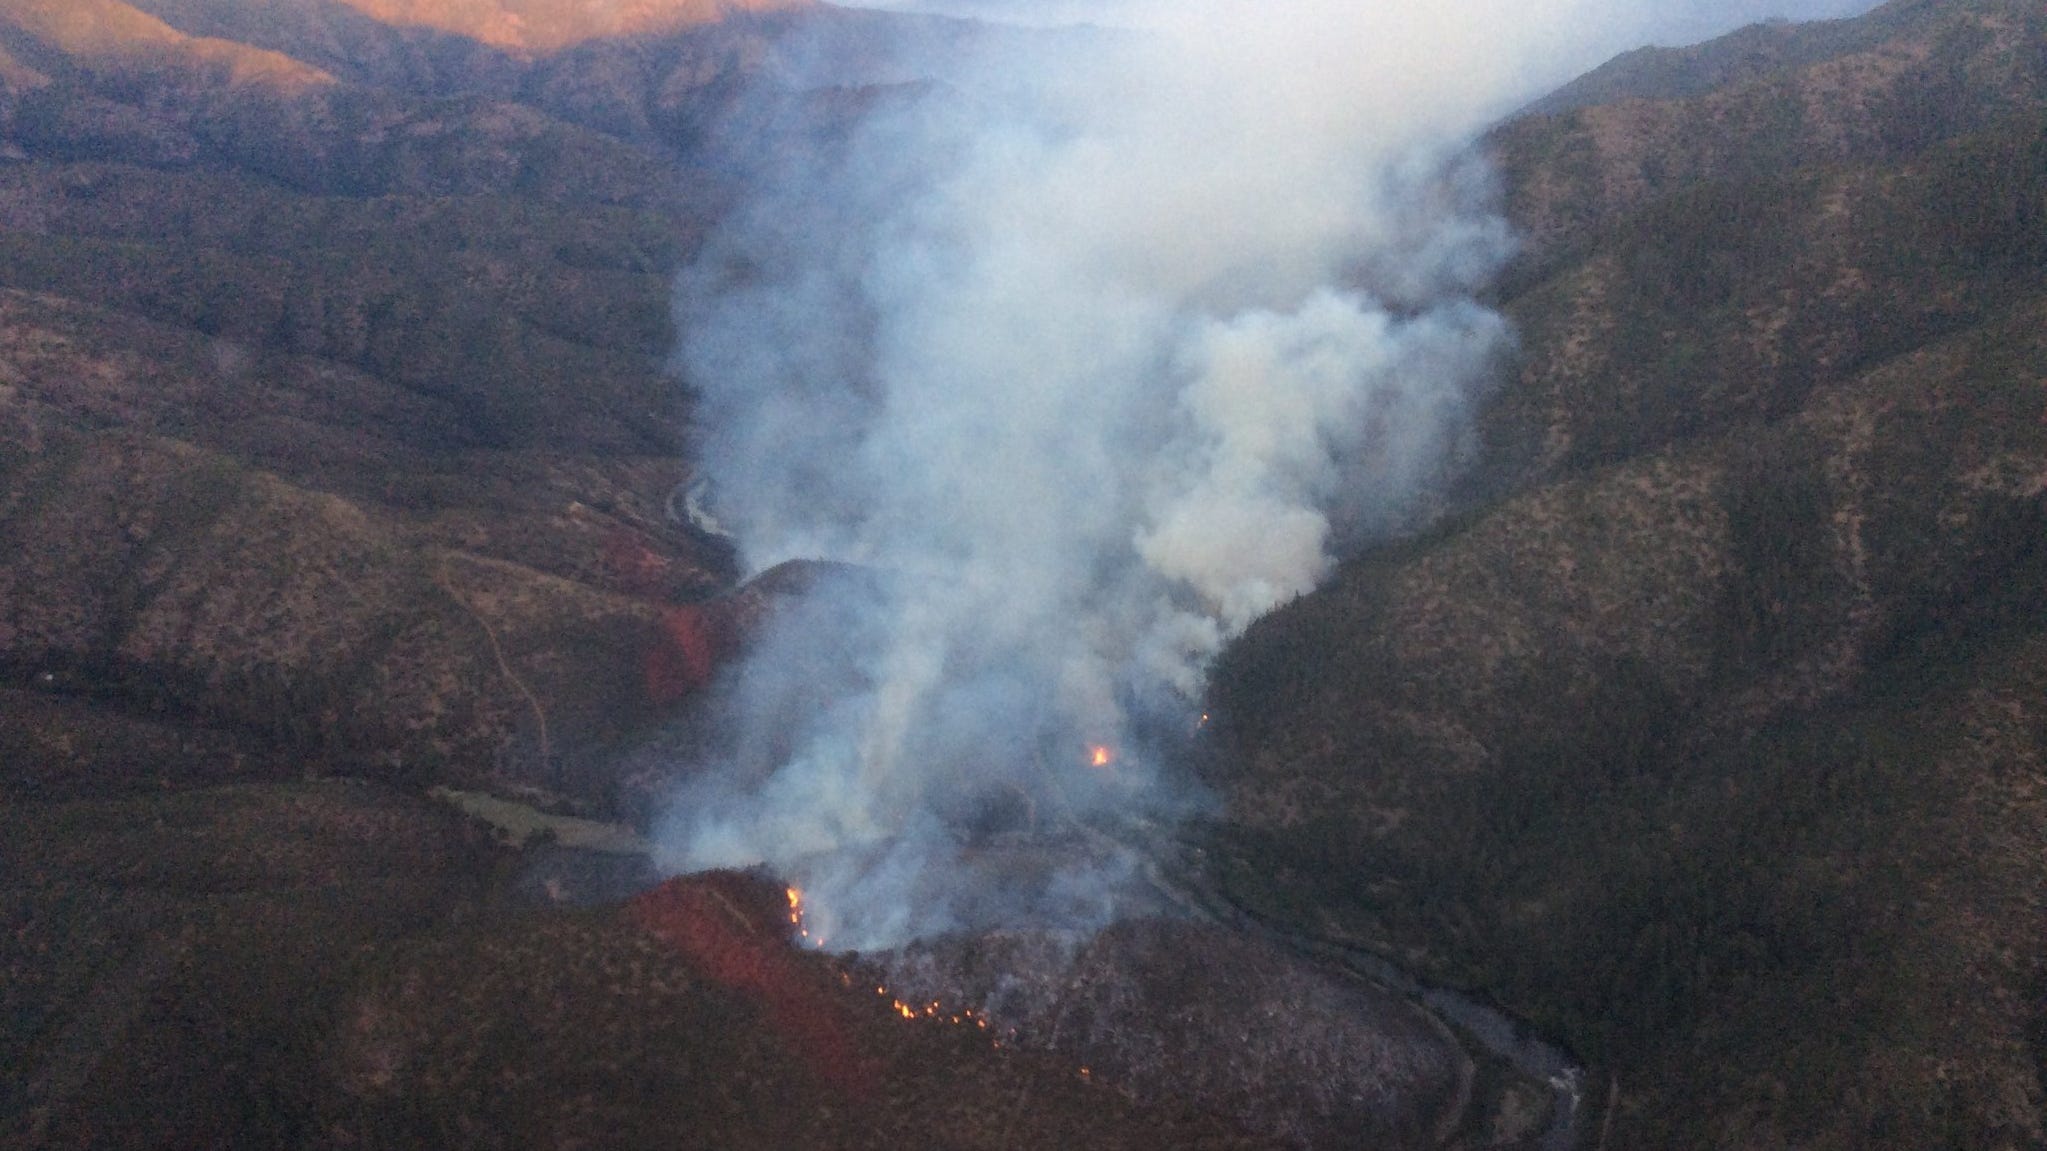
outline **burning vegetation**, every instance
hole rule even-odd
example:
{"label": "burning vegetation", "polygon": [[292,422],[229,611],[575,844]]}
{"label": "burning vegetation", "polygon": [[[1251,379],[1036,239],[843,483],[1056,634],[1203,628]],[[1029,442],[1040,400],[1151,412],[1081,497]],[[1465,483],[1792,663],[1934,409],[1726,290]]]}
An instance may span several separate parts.
{"label": "burning vegetation", "polygon": [[[904,1020],[938,1022],[986,1031],[990,1029],[988,1017],[970,1007],[948,1007],[938,998],[914,1004],[894,996],[885,982],[875,985],[875,995],[888,999],[892,1011]],[[814,936],[806,921],[804,899],[801,889],[790,885],[785,889],[790,929],[795,939],[814,949],[823,949],[827,943],[822,936]],[[850,972],[840,971],[841,984],[853,986],[854,978]],[[1001,1039],[996,1039],[991,1046],[998,1048],[1002,1046]]]}
{"label": "burning vegetation", "polygon": [[[318,1115],[269,1142],[299,1140],[309,1147],[576,1145],[692,1151],[764,1151],[816,1147],[861,1151],[940,1147],[971,1151],[1082,1147],[1104,1151],[1269,1151],[1278,1146],[1198,1108],[1148,1106],[1089,1084],[1068,1059],[993,1043],[992,1026],[951,1022],[951,1002],[918,1001],[908,1020],[870,965],[801,946],[785,886],[760,873],[721,872],[675,879],[623,905],[616,913],[544,910],[380,948],[341,1005],[331,1045],[312,1047],[282,1094],[314,1085]],[[177,1026],[164,1027],[181,1062],[210,1087],[208,1047],[190,1048]],[[187,994],[218,1002],[220,987],[247,988],[210,978]],[[219,1146],[237,1142],[198,1134],[181,1142]],[[81,1133],[59,1145],[103,1145]],[[225,956],[203,970],[233,974]],[[337,1078],[325,1089],[316,1082],[327,1065]],[[155,1110],[176,1114],[175,1099]]]}
{"label": "burning vegetation", "polygon": [[[842,957],[821,953],[826,941],[808,927],[802,889],[785,885],[776,907],[773,882],[757,874],[725,871],[670,880],[630,901],[627,912],[635,923],[680,953],[709,980],[761,1003],[771,1028],[809,1059],[821,1079],[854,1094],[872,1088],[879,1072],[877,1059],[856,1040],[857,1020],[844,991],[869,984],[871,976]],[[985,1013],[934,997],[907,1000],[894,994],[885,982],[873,981],[876,999],[887,1003],[891,1017],[989,1032],[994,1031]],[[1001,1047],[1004,1035],[991,1034],[991,1047]]]}
{"label": "burning vegetation", "polygon": [[1434,1146],[1471,1111],[1474,1066],[1451,1037],[1398,997],[1343,979],[1274,946],[1207,924],[1152,918],[1123,921],[1097,934],[1022,930],[933,940],[879,957],[900,1014],[998,1030],[1011,1046],[1060,1058],[1086,1083],[1099,1083],[1139,1101],[1189,1103],[1217,1111],[1297,1147]]}
{"label": "burning vegetation", "polygon": [[1281,1145],[1246,1130],[1195,1101],[1150,1102],[1119,1090],[1095,1066],[1042,1044],[1027,1045],[966,996],[899,993],[871,957],[824,954],[806,918],[806,893],[758,872],[721,871],[670,880],[626,904],[625,919],[679,957],[698,980],[750,1004],[763,1031],[807,1079],[828,1089],[828,1099],[778,1094],[779,1123],[829,1114],[829,1129],[773,1145],[877,1148],[920,1146],[1003,1149],[1030,1147],[1271,1149]]}
{"label": "burning vegetation", "polygon": [[831,955],[808,919],[805,891],[755,872],[726,871],[672,880],[630,903],[631,919],[684,956],[706,978],[759,1004],[765,1023],[818,1078],[854,1100],[883,1089],[900,1043],[939,1042],[956,1057],[1020,1058],[1085,1090],[1100,1087],[1141,1106],[1196,1107],[1298,1148],[1351,1146],[1362,1136],[1382,1146],[1433,1146],[1492,1105],[1474,1085],[1481,1072],[1448,1034],[1399,997],[1350,982],[1286,951],[1212,925],[1152,917],[1127,920],[1099,933],[1045,930],[954,936],[879,954]]}

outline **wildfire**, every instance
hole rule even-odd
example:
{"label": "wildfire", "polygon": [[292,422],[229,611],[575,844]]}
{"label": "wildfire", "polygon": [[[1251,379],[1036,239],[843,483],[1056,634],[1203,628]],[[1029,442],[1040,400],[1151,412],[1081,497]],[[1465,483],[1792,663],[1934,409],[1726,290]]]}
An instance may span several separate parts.
{"label": "wildfire", "polygon": [[1090,750],[1090,766],[1099,769],[1105,769],[1113,765],[1114,759],[1111,749],[1104,745],[1093,745]]}
{"label": "wildfire", "polygon": [[822,937],[813,937],[806,924],[803,894],[799,888],[791,886],[786,888],[789,921],[800,937],[814,947],[822,948],[825,943]]}
{"label": "wildfire", "polygon": [[[1017,1037],[1014,1027],[997,1032],[983,1013],[972,1007],[948,1008],[941,1000],[935,999],[919,1003],[907,1002],[893,994],[886,983],[876,983],[874,989],[877,997],[886,1000],[895,1015],[908,1022],[924,1021],[971,1028],[986,1034],[992,1048],[1000,1049]],[[789,922],[801,938],[815,947],[822,946],[822,938],[813,938],[805,923],[805,903],[803,890],[795,886],[786,886],[785,891]],[[1106,767],[1113,763],[1113,754],[1106,746],[1091,747],[1091,762],[1098,767]],[[852,987],[852,972],[842,970],[837,973],[842,985]],[[1083,1081],[1092,1082],[1091,1068],[1082,1065],[1077,1071]]]}
{"label": "wildfire", "polygon": [[[906,1021],[927,1021],[971,1028],[986,1033],[991,1032],[990,1022],[984,1014],[971,1007],[949,1008],[940,1000],[935,999],[919,1003],[907,1002],[893,995],[885,982],[874,985],[876,996],[887,1000],[893,1013]],[[789,922],[801,938],[815,947],[822,947],[823,940],[812,936],[805,923],[805,903],[803,891],[794,885],[785,888]],[[1092,748],[1095,766],[1106,766],[1114,759],[1107,747]],[[1014,1028],[997,1037],[993,1034],[988,1035],[993,1047],[998,1049],[1004,1046],[1004,1039],[1015,1039]],[[852,986],[852,975],[843,970],[839,975],[843,985]],[[1081,1074],[1085,1078],[1089,1073],[1083,1068]]]}
{"label": "wildfire", "polygon": [[[888,998],[892,1012],[907,1021],[931,1021],[956,1026],[969,1026],[984,1032],[991,1030],[987,1017],[973,1008],[947,1009],[941,1000],[932,1000],[919,1004],[904,1001],[892,995],[886,985],[876,985],[876,996]],[[1003,1045],[999,1039],[992,1044],[998,1048]]]}

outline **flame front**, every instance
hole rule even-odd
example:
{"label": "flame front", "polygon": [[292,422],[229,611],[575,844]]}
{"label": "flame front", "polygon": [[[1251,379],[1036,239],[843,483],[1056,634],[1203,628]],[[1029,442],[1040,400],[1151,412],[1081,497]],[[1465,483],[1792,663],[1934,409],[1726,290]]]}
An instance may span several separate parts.
{"label": "flame front", "polygon": [[1090,766],[1099,769],[1110,767],[1114,761],[1114,756],[1110,748],[1104,745],[1093,745],[1090,750]]}
{"label": "flame front", "polygon": [[[947,1008],[942,1001],[934,999],[920,1004],[906,1002],[894,995],[885,983],[875,985],[875,996],[888,1000],[892,1013],[907,1021],[930,1021],[971,1028],[986,1033],[992,1031],[988,1017],[972,1007]],[[789,922],[799,935],[814,947],[822,947],[823,940],[812,936],[805,923],[805,904],[802,889],[788,885],[785,889]],[[1114,759],[1108,748],[1097,746],[1092,749],[1095,766],[1108,766]],[[1015,1040],[1016,1030],[1011,1028],[1001,1033],[1001,1037],[989,1034],[992,1048],[1002,1049],[1005,1039]],[[852,974],[841,970],[839,977],[842,985],[852,986]],[[1090,1075],[1089,1069],[1082,1067],[1079,1072],[1084,1079]]]}
{"label": "flame front", "polygon": [[[893,995],[886,985],[878,985],[875,990],[878,997],[888,998],[892,1012],[903,1019],[912,1021],[929,1020],[957,1026],[969,1026],[984,1032],[991,1030],[986,1016],[972,1008],[947,1009],[941,1000],[932,1000],[920,1004],[907,1002]],[[1002,1044],[998,1038],[992,1045],[999,1048]],[[1007,1033],[1013,1037],[1014,1029]]]}
{"label": "flame front", "polygon": [[803,894],[799,888],[792,886],[786,888],[789,922],[801,938],[812,946],[822,948],[825,940],[820,936],[814,938],[806,925]]}

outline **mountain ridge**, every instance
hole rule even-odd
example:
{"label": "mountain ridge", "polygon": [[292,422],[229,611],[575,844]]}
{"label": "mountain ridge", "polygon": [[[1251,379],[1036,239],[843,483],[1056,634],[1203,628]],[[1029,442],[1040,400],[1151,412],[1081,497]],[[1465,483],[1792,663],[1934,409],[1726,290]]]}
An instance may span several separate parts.
{"label": "mountain ridge", "polygon": [[1613,1140],[1635,1146],[2036,1147],[2047,1109],[2042,1077],[2040,789],[2047,762],[2038,604],[2047,601],[2047,295],[2047,126],[2040,12],[1997,3],[1894,5],[1826,34],[1858,50],[1676,99],[1633,98],[1520,120],[1496,131],[1512,215],[1535,240],[1501,294],[1524,339],[1518,375],[1480,419],[1484,441],[1467,509],[1418,538],[1347,563],[1332,584],[1259,622],[1216,670],[1230,816],[1215,830],[1242,898],[1293,921],[1320,923],[1501,1002],[1578,1051],[1611,1086]]}
{"label": "mountain ridge", "polygon": [[114,72],[173,67],[190,71],[216,73],[231,87],[250,85],[297,93],[334,83],[333,77],[287,55],[226,40],[189,36],[119,0],[9,0],[0,13],[16,38],[16,50],[23,48],[23,39],[43,50],[46,65]]}
{"label": "mountain ridge", "polygon": [[614,0],[598,6],[569,0],[349,0],[340,0],[373,19],[399,27],[419,27],[464,35],[488,45],[534,54],[548,54],[591,39],[645,36],[716,23],[735,14],[814,8],[817,0]]}

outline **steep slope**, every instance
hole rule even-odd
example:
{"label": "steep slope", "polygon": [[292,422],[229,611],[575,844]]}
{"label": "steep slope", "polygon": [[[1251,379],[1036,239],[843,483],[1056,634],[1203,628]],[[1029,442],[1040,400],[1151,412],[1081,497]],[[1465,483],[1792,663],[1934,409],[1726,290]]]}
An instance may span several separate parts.
{"label": "steep slope", "polygon": [[[2047,26],[2032,6],[1895,4],[1834,35],[1867,47],[1682,99],[1595,105],[1502,128],[1512,204],[1537,243],[1507,294],[1525,341],[1521,370],[1484,418],[1491,454],[1464,514],[1421,538],[1347,564],[1335,584],[1260,622],[1218,669],[1213,697],[1229,816],[1215,831],[1239,896],[1277,916],[1355,938],[1500,1001],[1593,1062],[1609,1146],[2024,1147],[2043,1144],[2046,891],[2047,677],[2047,268]],[[1760,109],[1806,108],[1787,122]]]}
{"label": "steep slope", "polygon": [[[668,496],[688,472],[676,456],[683,398],[665,374],[668,278],[713,206],[682,188],[664,159],[517,104],[429,100],[335,83],[253,86],[241,61],[285,58],[187,34],[112,0],[85,7],[9,0],[0,5],[0,38],[20,52],[1,120],[13,158],[0,166],[0,433],[6,484],[0,531],[8,546],[0,658],[10,684],[49,689],[258,746],[251,772],[293,774],[293,758],[416,781],[427,775],[614,801],[615,779],[595,766],[653,714],[638,668],[669,600],[694,601],[721,588],[730,556],[670,522]],[[100,718],[61,709],[37,714],[93,743]],[[111,779],[153,769],[126,763],[106,767]],[[19,768],[47,785],[51,764]]]}
{"label": "steep slope", "polygon": [[383,23],[401,27],[424,27],[458,34],[487,44],[535,53],[552,52],[586,40],[656,35],[719,21],[734,12],[753,12],[808,7],[816,0],[629,0],[597,5],[568,0],[340,0],[347,5]]}
{"label": "steep slope", "polygon": [[1587,229],[1669,192],[1707,181],[1732,181],[1779,174],[1820,163],[1900,159],[1939,141],[1990,127],[2005,115],[2041,107],[2047,64],[2039,49],[2047,14],[2022,0],[1894,0],[1868,15],[1815,33],[1827,46],[1812,63],[1751,73],[1735,70],[1724,85],[1689,98],[1654,98],[1661,85],[1646,85],[1640,94],[1623,85],[1624,99],[1523,117],[1497,132],[1495,142],[1508,185],[1511,212],[1539,253],[1566,248]]}
{"label": "steep slope", "polygon": [[1982,322],[2037,288],[2041,170],[2047,155],[2047,115],[2028,110],[1900,161],[1824,163],[1746,177],[1689,181],[1631,212],[1618,214],[1522,285],[1508,304],[1528,343],[1517,377],[1484,419],[1487,452],[1476,482],[1495,492],[1626,459],[1688,437],[1714,434],[1795,411],[1815,390],[1838,384],[1897,354]]}
{"label": "steep slope", "polygon": [[594,41],[643,41],[759,14],[810,11],[817,0],[611,0],[595,4],[577,0],[140,0],[135,6],[190,33],[258,46],[311,62],[333,61],[352,79],[366,80],[410,55],[412,65],[468,61],[472,81],[500,69]]}
{"label": "steep slope", "polygon": [[[311,63],[354,84],[440,99],[485,97],[522,103],[574,124],[663,151],[687,163],[705,162],[701,146],[741,103],[802,108],[821,100],[824,114],[851,89],[901,83],[921,77],[920,61],[956,54],[962,42],[979,37],[1044,35],[1015,29],[1005,31],[966,21],[795,2],[645,5],[643,21],[629,5],[550,7],[551,19],[577,19],[578,36],[540,52],[448,30],[460,21],[383,23],[341,0],[136,0],[136,5],[190,35],[218,37],[258,46]],[[742,163],[771,145],[757,120],[738,129]],[[633,32],[606,33],[607,21],[646,25]],[[480,4],[476,12],[512,11],[494,4]]]}
{"label": "steep slope", "polygon": [[[675,499],[688,399],[663,367],[672,346],[668,285],[726,196],[715,179],[676,161],[789,35],[838,43],[839,83],[885,68],[893,25],[881,14],[677,5],[623,6],[611,14],[648,35],[601,35],[551,53],[515,51],[435,29],[392,26],[337,3],[0,0],[0,44],[9,54],[0,100],[0,382],[12,482],[49,494],[76,483],[95,492],[51,520],[40,500],[14,499],[0,530],[22,556],[0,652],[10,680],[52,682],[120,706],[172,711],[208,728],[252,726],[281,748],[339,764],[363,747],[386,746],[379,772],[530,789],[599,808],[627,802],[603,761],[674,696],[675,614],[731,580],[729,547],[691,532]],[[131,500],[153,505],[164,476],[188,477],[206,491],[191,531],[118,526]],[[773,106],[753,147],[861,95],[835,87],[813,108],[800,93]],[[569,5],[409,7],[421,19],[483,14],[566,20]],[[168,568],[198,580],[197,599],[160,603]],[[332,584],[292,582],[296,562],[350,573]],[[136,641],[130,628],[156,610],[172,642]],[[260,555],[239,536],[248,507],[269,525]],[[283,605],[252,628],[235,614],[264,601]],[[912,21],[918,35],[957,34],[954,22]],[[281,527],[292,516],[332,529],[301,536]],[[338,602],[337,629],[327,638],[319,612]],[[109,529],[132,538],[104,553]]]}
{"label": "steep slope", "polygon": [[1679,47],[1648,46],[1628,51],[1526,106],[1521,116],[1545,116],[1633,99],[1666,100],[1689,98],[1875,48],[1935,13],[1941,5],[1922,0],[1907,4],[1890,3],[1868,18],[1795,22],[1772,18],[1710,41]]}
{"label": "steep slope", "polygon": [[188,36],[120,0],[9,0],[0,12],[17,47],[62,71],[81,70],[98,75],[147,74],[168,71],[204,74],[233,86],[253,86],[284,91],[300,91],[332,83],[332,77],[285,55],[226,40]]}
{"label": "steep slope", "polygon": [[11,93],[43,86],[49,83],[49,78],[16,58],[0,45],[0,91]]}
{"label": "steep slope", "polygon": [[[553,444],[479,440],[479,417],[459,399],[352,368],[48,296],[0,291],[0,430],[9,446],[1,531],[12,553],[0,647],[12,676],[58,674],[77,689],[259,732],[334,763],[375,746],[386,769],[414,779],[425,764],[452,778],[492,777],[600,797],[608,786],[582,774],[643,707],[636,654],[655,635],[658,605],[646,595],[698,597],[718,586],[717,559],[683,538],[664,516],[664,499],[683,473],[668,453],[562,422]],[[630,572],[612,562],[623,540],[653,551]]]}

